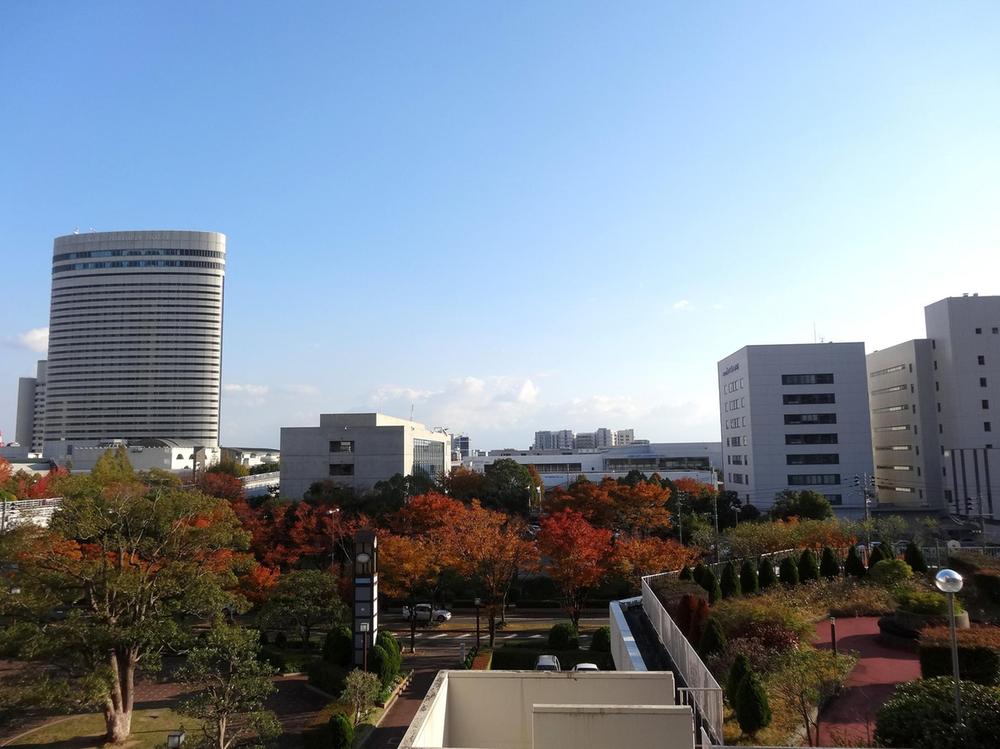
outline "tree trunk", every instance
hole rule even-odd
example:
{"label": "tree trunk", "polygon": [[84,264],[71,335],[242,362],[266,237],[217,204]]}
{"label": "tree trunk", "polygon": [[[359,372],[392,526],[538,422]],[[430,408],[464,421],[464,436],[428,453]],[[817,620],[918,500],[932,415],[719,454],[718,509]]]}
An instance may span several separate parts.
{"label": "tree trunk", "polygon": [[413,612],[413,608],[411,605],[410,626],[410,652],[411,654],[415,653],[415,640],[416,620]]}
{"label": "tree trunk", "polygon": [[224,715],[217,720],[217,749],[226,749],[227,718]]}
{"label": "tree trunk", "polygon": [[114,744],[122,743],[127,740],[130,734],[134,699],[134,676],[136,660],[133,651],[126,649],[116,649],[110,654],[111,691],[106,700],[104,714],[106,725],[106,742]]}
{"label": "tree trunk", "polygon": [[496,610],[491,606],[489,613],[489,645],[491,649],[494,647],[496,628]]}

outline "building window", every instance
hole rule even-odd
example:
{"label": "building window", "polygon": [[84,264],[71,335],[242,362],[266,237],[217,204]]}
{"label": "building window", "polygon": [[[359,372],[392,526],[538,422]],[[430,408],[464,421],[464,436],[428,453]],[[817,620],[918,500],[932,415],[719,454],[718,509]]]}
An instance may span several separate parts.
{"label": "building window", "polygon": [[884,413],[905,411],[909,409],[906,404],[899,404],[897,405],[887,406],[879,408],[873,410],[873,413]]}
{"label": "building window", "polygon": [[802,385],[825,384],[834,384],[834,377],[832,373],[823,373],[821,374],[794,374],[782,375],[782,385]]}
{"label": "building window", "polygon": [[993,327],[992,330],[992,334],[996,334],[1000,333],[1000,328],[996,327]]}
{"label": "building window", "polygon": [[985,399],[984,398],[981,402],[982,409],[987,410],[985,409],[989,409],[989,401]]}
{"label": "building window", "polygon": [[909,425],[895,425],[891,426],[874,427],[873,431],[877,432],[898,431],[907,431],[910,429]]}
{"label": "building window", "polygon": [[935,390],[936,392],[940,390],[939,382],[937,381],[935,381]]}
{"label": "building window", "polygon": [[837,493],[835,494],[825,494],[826,497],[830,504],[834,506],[843,505],[843,499],[842,494]]}
{"label": "building window", "polygon": [[802,405],[831,404],[835,403],[835,394],[831,393],[819,393],[815,394],[783,394],[783,405]]}
{"label": "building window", "polygon": [[354,453],[354,441],[330,441],[329,446],[329,451],[332,453]]}
{"label": "building window", "polygon": [[351,463],[345,463],[343,464],[329,464],[329,476],[354,476],[354,465]]}
{"label": "building window", "polygon": [[413,444],[413,472],[421,471],[431,476],[444,475],[444,442],[421,439],[414,439]]}
{"label": "building window", "polygon": [[869,377],[872,378],[895,372],[903,371],[906,366],[901,364],[890,367],[874,371],[869,374]]}
{"label": "building window", "polygon": [[980,377],[979,380],[980,387],[987,387],[987,378],[985,377]]}
{"label": "building window", "polygon": [[914,467],[907,465],[877,465],[876,468],[880,470],[908,471],[912,471]]}
{"label": "building window", "polygon": [[833,424],[837,423],[837,417],[835,413],[824,413],[820,414],[788,414],[784,415],[784,424],[788,425],[807,424]]}
{"label": "building window", "polygon": [[875,451],[911,451],[913,448],[909,445],[891,445],[889,446],[881,446],[875,447]]}
{"label": "building window", "polygon": [[980,354],[977,358],[978,362],[978,364],[982,366],[985,365],[985,356]]}
{"label": "building window", "polygon": [[985,420],[984,425],[984,431],[987,432],[991,432],[991,422]]}
{"label": "building window", "polygon": [[838,444],[838,435],[835,433],[827,433],[823,434],[785,434],[785,445],[791,445],[833,444]]}
{"label": "building window", "polygon": [[982,328],[977,328],[979,327],[975,328],[975,332],[977,335],[981,335],[982,333]]}
{"label": "building window", "polygon": [[793,486],[826,485],[837,485],[841,483],[841,474],[787,474],[788,485]]}
{"label": "building window", "polygon": [[839,454],[787,454],[786,459],[786,465],[826,465],[839,464]]}

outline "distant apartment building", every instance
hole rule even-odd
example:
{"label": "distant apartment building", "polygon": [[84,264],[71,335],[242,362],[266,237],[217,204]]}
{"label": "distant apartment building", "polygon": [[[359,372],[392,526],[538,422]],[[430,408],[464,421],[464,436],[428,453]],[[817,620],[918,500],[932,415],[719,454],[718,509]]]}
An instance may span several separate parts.
{"label": "distant apartment building", "polygon": [[628,445],[634,441],[634,429],[613,431],[605,426],[592,432],[583,432],[575,433],[571,430],[545,431],[536,431],[533,444],[531,449],[541,450],[556,449],[594,449]]}
{"label": "distant apartment building", "polygon": [[855,517],[864,513],[864,497],[854,486],[854,476],[873,472],[864,343],[826,343],[747,346],[718,362],[718,372],[725,488],[736,491],[741,499],[766,512],[780,491],[812,489],[825,495],[839,513]]}
{"label": "distant apartment building", "polygon": [[125,231],[75,234],[54,239],[48,357],[34,378],[21,378],[18,399],[18,440],[54,458],[67,455],[73,443],[88,444],[111,440],[139,441],[164,440],[212,448],[218,453],[223,291],[225,268],[225,235],[211,232],[179,231]]}
{"label": "distant apartment building", "polygon": [[222,458],[231,460],[237,464],[249,469],[266,464],[276,464],[280,462],[280,450],[275,448],[247,447],[224,447],[222,451]]}
{"label": "distant apartment building", "polygon": [[626,446],[632,444],[635,439],[633,429],[622,429],[620,430],[616,430],[614,434],[613,443],[616,446]]}
{"label": "distant apartment building", "polygon": [[597,442],[596,433],[592,432],[582,432],[576,434],[574,442],[574,448],[579,450],[588,449],[595,449],[597,446]]}
{"label": "distant apartment building", "polygon": [[470,456],[471,450],[471,441],[468,435],[461,434],[459,435],[452,435],[451,442],[452,458],[453,462],[459,462]]}
{"label": "distant apartment building", "polygon": [[509,458],[523,465],[534,467],[542,477],[546,488],[569,484],[581,476],[595,482],[608,478],[622,478],[635,469],[647,475],[657,473],[664,478],[674,479],[688,477],[707,483],[714,481],[713,469],[718,468],[722,460],[722,449],[719,443],[646,443],[625,446],[593,449],[540,450],[532,449],[526,450],[506,449],[489,451],[488,455],[474,455],[464,464],[484,474],[497,459]]}
{"label": "distant apartment building", "polygon": [[312,484],[329,479],[359,491],[371,489],[377,482],[389,479],[396,474],[409,475],[419,470],[434,476],[448,473],[451,466],[451,436],[445,432],[431,430],[422,424],[377,413],[348,413],[344,414],[321,414],[318,427],[283,427],[280,431],[281,474],[280,493],[283,499],[294,500],[302,497]]}
{"label": "distant apartment building", "polygon": [[1000,518],[1000,440],[996,432],[1000,422],[1000,296],[981,297],[974,295],[944,299],[924,308],[927,338],[909,341],[870,354],[867,359],[877,497],[880,506],[899,510],[930,509],[975,517]]}

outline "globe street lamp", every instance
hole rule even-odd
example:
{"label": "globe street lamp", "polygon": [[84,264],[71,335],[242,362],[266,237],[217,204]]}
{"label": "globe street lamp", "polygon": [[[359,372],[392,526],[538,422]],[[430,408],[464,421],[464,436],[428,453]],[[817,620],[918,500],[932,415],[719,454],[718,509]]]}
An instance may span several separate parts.
{"label": "globe street lamp", "polygon": [[963,577],[957,572],[950,569],[941,569],[935,576],[935,585],[941,591],[947,593],[954,686],[956,725],[960,727],[962,723],[961,706],[960,678],[954,605],[954,595],[963,588]]}

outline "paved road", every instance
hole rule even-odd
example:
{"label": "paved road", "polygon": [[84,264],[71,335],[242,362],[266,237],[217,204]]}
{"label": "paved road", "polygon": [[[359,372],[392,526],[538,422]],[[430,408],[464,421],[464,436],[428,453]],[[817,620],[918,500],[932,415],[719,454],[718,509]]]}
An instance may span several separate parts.
{"label": "paved road", "polygon": [[415,671],[412,679],[383,718],[382,722],[370,735],[365,749],[395,749],[401,741],[439,670],[455,667],[459,656],[459,648],[453,647],[435,652],[434,657],[408,656],[404,657],[404,668],[411,668]]}
{"label": "paved road", "polygon": [[[897,684],[920,678],[920,668],[918,656],[910,651],[889,647],[878,641],[878,617],[837,618],[838,651],[856,651],[860,658],[848,678],[844,691],[826,707],[820,717],[820,746],[870,745],[874,731],[874,717],[880,707],[889,697]],[[830,624],[825,620],[817,624],[816,641],[817,647],[830,647]]]}

